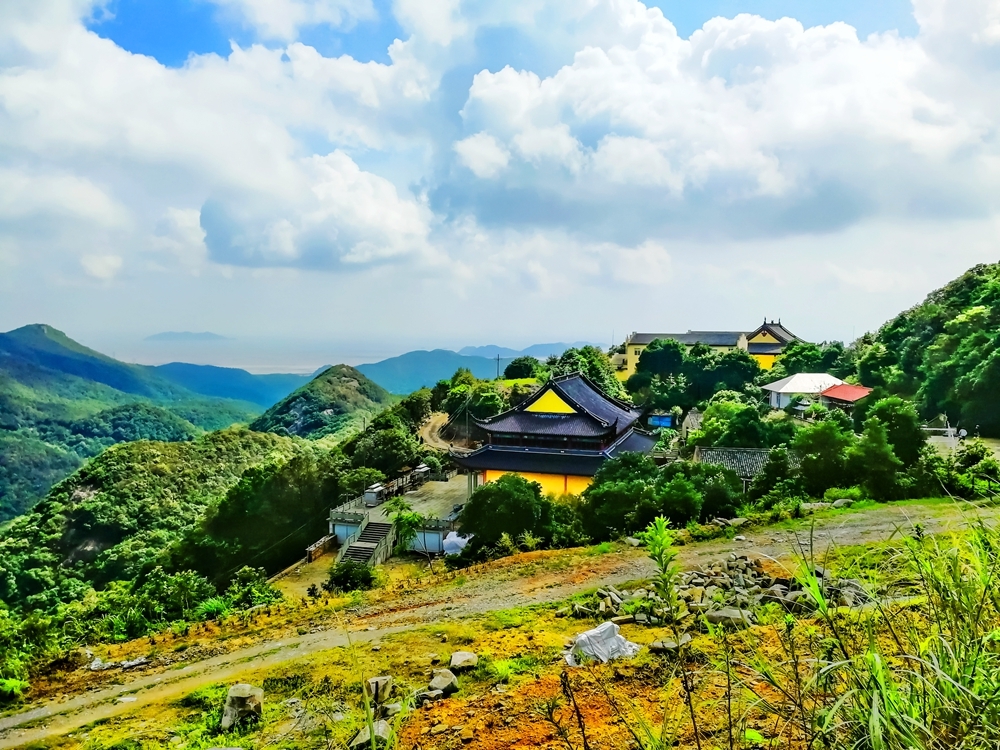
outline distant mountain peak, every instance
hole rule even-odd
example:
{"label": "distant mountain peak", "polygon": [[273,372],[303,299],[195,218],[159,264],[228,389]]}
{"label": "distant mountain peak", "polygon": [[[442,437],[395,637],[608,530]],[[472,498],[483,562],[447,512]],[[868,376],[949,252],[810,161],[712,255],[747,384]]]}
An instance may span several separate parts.
{"label": "distant mountain peak", "polygon": [[227,337],[210,332],[181,332],[170,331],[158,333],[147,337],[143,340],[153,342],[197,342],[220,341],[228,340]]}

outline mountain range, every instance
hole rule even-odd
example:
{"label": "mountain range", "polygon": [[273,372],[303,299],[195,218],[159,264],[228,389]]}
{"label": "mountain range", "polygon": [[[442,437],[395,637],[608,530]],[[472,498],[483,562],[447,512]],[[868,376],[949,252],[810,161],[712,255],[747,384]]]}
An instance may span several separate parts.
{"label": "mountain range", "polygon": [[440,380],[449,378],[460,368],[468,368],[478,379],[492,379],[501,374],[512,358],[493,359],[481,356],[469,356],[449,350],[438,349],[430,351],[420,350],[410,352],[375,363],[358,365],[357,370],[392,393],[407,394],[424,387],[430,387]]}

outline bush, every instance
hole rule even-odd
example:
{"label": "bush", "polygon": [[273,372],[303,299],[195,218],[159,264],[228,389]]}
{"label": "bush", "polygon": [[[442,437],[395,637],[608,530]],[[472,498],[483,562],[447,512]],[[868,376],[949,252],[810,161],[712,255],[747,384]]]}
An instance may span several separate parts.
{"label": "bush", "polygon": [[200,603],[195,610],[195,617],[199,620],[217,620],[222,619],[230,614],[231,609],[227,600],[221,597],[213,597]]}
{"label": "bush", "polygon": [[29,687],[28,683],[18,679],[0,678],[0,701],[7,702],[20,699]]}
{"label": "bush", "polygon": [[861,487],[839,488],[835,487],[827,490],[824,494],[824,500],[828,502],[832,502],[839,499],[849,499],[856,502],[865,499],[865,494]]}
{"label": "bush", "polygon": [[351,560],[344,560],[331,566],[328,579],[323,585],[324,590],[331,592],[348,592],[372,589],[376,583],[375,571],[367,565]]}

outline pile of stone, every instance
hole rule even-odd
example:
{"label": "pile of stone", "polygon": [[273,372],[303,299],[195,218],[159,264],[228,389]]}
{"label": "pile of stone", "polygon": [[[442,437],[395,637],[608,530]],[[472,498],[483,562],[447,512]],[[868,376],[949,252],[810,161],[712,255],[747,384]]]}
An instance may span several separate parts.
{"label": "pile of stone", "polygon": [[457,651],[452,654],[449,667],[433,670],[427,688],[418,692],[415,697],[416,705],[421,706],[448,696],[458,691],[459,687],[456,673],[473,669],[478,665],[478,657],[475,653],[467,651]]}
{"label": "pile of stone", "polygon": [[[559,611],[557,615],[587,618],[609,619],[616,624],[634,623],[655,626],[684,619],[690,615],[701,616],[709,623],[740,627],[755,623],[753,611],[764,604],[776,604],[794,614],[805,614],[816,610],[817,603],[796,579],[771,576],[766,573],[760,560],[732,552],[726,560],[712,563],[679,574],[675,589],[677,605],[672,613],[666,602],[651,589],[639,588],[631,591],[610,586],[599,589],[591,600]],[[855,579],[832,579],[823,568],[816,566],[814,572],[826,600],[832,606],[856,607],[872,600],[863,584]]]}

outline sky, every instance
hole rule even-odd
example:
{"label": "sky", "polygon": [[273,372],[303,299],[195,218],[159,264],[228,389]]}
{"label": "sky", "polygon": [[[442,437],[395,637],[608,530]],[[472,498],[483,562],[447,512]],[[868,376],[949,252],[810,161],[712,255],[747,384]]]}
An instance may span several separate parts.
{"label": "sky", "polygon": [[[668,0],[648,5],[630,0],[161,0],[6,0],[0,4],[0,331],[42,321],[120,358],[153,363],[178,359],[303,372],[325,363],[370,361],[411,349],[495,343],[515,347],[549,341],[620,342],[631,330],[750,329],[773,317],[807,340],[853,340],[977,263],[997,261],[1000,155],[1000,0]],[[229,337],[225,345],[158,347],[142,339],[162,331],[211,331]]]}

